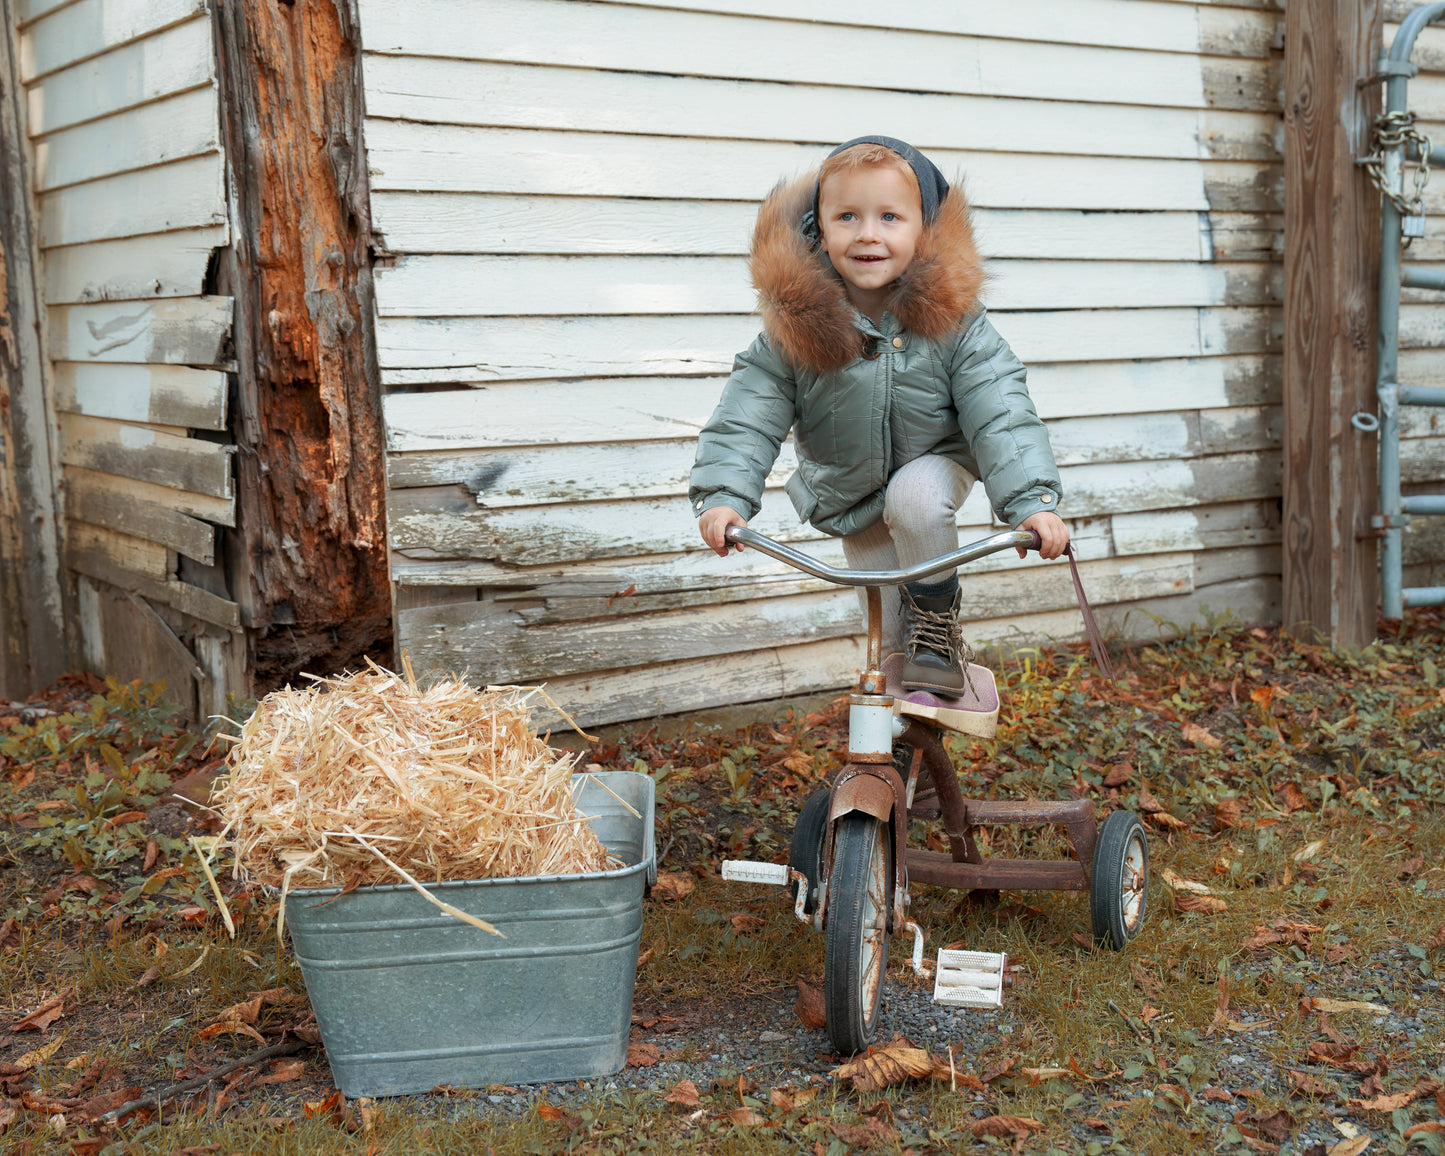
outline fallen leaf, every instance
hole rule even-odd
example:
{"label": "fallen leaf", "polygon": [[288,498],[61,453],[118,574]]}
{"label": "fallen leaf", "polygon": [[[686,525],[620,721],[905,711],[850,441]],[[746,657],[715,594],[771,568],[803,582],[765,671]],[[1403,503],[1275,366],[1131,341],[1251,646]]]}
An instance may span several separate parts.
{"label": "fallen leaf", "polygon": [[1347,959],[1359,957],[1359,952],[1352,944],[1346,943],[1330,947],[1325,954],[1325,962],[1331,964]]}
{"label": "fallen leaf", "polygon": [[1279,1109],[1271,1113],[1264,1114],[1241,1112],[1234,1116],[1236,1124],[1243,1123],[1257,1129],[1277,1143],[1281,1143],[1288,1138],[1295,1126],[1295,1118],[1287,1109]]}
{"label": "fallen leaf", "polygon": [[1408,1127],[1402,1135],[1404,1139],[1409,1139],[1418,1134],[1437,1133],[1445,1133],[1445,1119],[1440,1120],[1428,1121]]}
{"label": "fallen leaf", "polygon": [[1030,1077],[1031,1086],[1045,1080],[1073,1075],[1072,1069],[1065,1067],[1045,1067],[1033,1068],[1025,1067],[1021,1069],[1022,1073]]}
{"label": "fallen leaf", "polygon": [[1326,844],[1326,840],[1320,839],[1310,843],[1296,852],[1292,857],[1294,862],[1298,863],[1307,861],[1316,857]]}
{"label": "fallen leaf", "polygon": [[1182,727],[1182,737],[1188,742],[1196,746],[1201,746],[1211,749],[1219,749],[1224,745],[1223,740],[1217,737],[1205,728],[1191,722],[1185,722]]}
{"label": "fallen leaf", "polygon": [[635,1041],[628,1044],[626,1059],[626,1064],[630,1067],[646,1067],[657,1063],[661,1058],[661,1050],[654,1045],[639,1041]]}
{"label": "fallen leaf", "polygon": [[826,1009],[824,999],[820,990],[801,980],[798,983],[798,996],[794,1010],[800,1021],[809,1029],[817,1029],[826,1026]]}
{"label": "fallen leaf", "polygon": [[141,1095],[142,1091],[141,1086],[130,1086],[96,1096],[83,1103],[73,1111],[88,1123],[93,1123],[106,1113],[111,1112]]}
{"label": "fallen leaf", "polygon": [[1192,892],[1203,895],[1212,894],[1211,889],[1204,883],[1182,877],[1168,868],[1164,868],[1161,873],[1161,878],[1172,890]]}
{"label": "fallen leaf", "polygon": [[1215,896],[1176,892],[1174,896],[1174,907],[1181,912],[1190,912],[1208,914],[1218,914],[1228,909],[1226,901]]}
{"label": "fallen leaf", "polygon": [[665,1098],[665,1102],[675,1104],[685,1108],[696,1108],[700,1101],[700,1094],[693,1081],[685,1079],[676,1083]]}
{"label": "fallen leaf", "polygon": [[133,985],[136,989],[147,987],[159,978],[160,972],[158,966],[152,965],[146,969]]}
{"label": "fallen leaf", "polygon": [[1132,763],[1125,761],[1113,765],[1103,779],[1103,784],[1107,787],[1118,787],[1128,782],[1135,771]]}
{"label": "fallen leaf", "polygon": [[53,1056],[64,1041],[68,1033],[64,1033],[48,1044],[24,1054],[12,1062],[15,1067],[23,1071],[28,1071],[42,1064]]}
{"label": "fallen leaf", "polygon": [[753,930],[763,926],[765,921],[760,916],[744,913],[736,913],[730,916],[730,923],[736,932],[743,932]]}
{"label": "fallen leaf", "polygon": [[652,886],[651,893],[656,900],[682,900],[694,890],[696,883],[695,879],[691,873],[677,872],[663,872],[658,875],[657,882]]}
{"label": "fallen leaf", "polygon": [[793,1097],[780,1089],[775,1088],[770,1090],[770,1100],[774,1106],[785,1112],[791,1113],[796,1107]]}
{"label": "fallen leaf", "polygon": [[728,1117],[734,1124],[742,1126],[754,1126],[764,1123],[764,1118],[751,1108],[742,1107],[729,1111]]}
{"label": "fallen leaf", "polygon": [[322,1100],[313,1102],[303,1101],[303,1116],[308,1119],[318,1117],[330,1113],[335,1123],[341,1124],[345,1110],[345,1101],[342,1093],[337,1089]]}
{"label": "fallen leaf", "polygon": [[1290,1095],[1299,1095],[1323,1098],[1335,1096],[1339,1090],[1337,1086],[1320,1080],[1313,1076],[1301,1071],[1289,1069],[1287,1073],[1293,1085]]}
{"label": "fallen leaf", "polygon": [[255,1028],[248,1024],[242,1022],[226,1020],[222,1022],[209,1025],[197,1033],[199,1039],[206,1040],[213,1039],[221,1035],[228,1034],[245,1036],[265,1045],[266,1040]]}
{"label": "fallen leaf", "polygon": [[869,1051],[837,1069],[834,1074],[835,1079],[851,1081],[855,1089],[860,1092],[873,1091],[912,1079],[918,1079],[933,1075],[933,1064],[927,1049],[917,1048],[905,1040],[885,1045],[872,1047]]}
{"label": "fallen leaf", "polygon": [[1411,858],[1401,863],[1397,871],[1397,878],[1406,879],[1419,873],[1424,863],[1424,854],[1417,854]]}
{"label": "fallen leaf", "polygon": [[1234,798],[1226,798],[1217,802],[1214,811],[1212,827],[1215,832],[1240,826],[1243,818],[1242,807],[1238,800]]}
{"label": "fallen leaf", "polygon": [[288,1082],[301,1078],[305,1073],[305,1060],[277,1060],[265,1074],[256,1079],[255,1084],[260,1085],[270,1085]]}
{"label": "fallen leaf", "polygon": [[1146,786],[1141,786],[1137,795],[1139,809],[1151,814],[1165,811],[1165,807],[1153,796]]}
{"label": "fallen leaf", "polygon": [[263,1001],[263,996],[258,994],[248,1000],[229,1006],[213,1017],[212,1024],[218,1024],[228,1022],[255,1024],[258,1020]]}
{"label": "fallen leaf", "polygon": [[650,947],[648,950],[640,954],[636,966],[639,970],[654,958],[656,951],[656,947]]}
{"label": "fallen leaf", "polygon": [[984,1071],[980,1079],[986,1085],[994,1080],[1009,1073],[1020,1060],[1021,1056],[1015,1055]]}
{"label": "fallen leaf", "polygon": [[1234,1096],[1227,1090],[1217,1086],[1206,1086],[1199,1094],[1198,1099],[1222,1103],[1233,1102]]}
{"label": "fallen leaf", "polygon": [[1183,829],[1188,827],[1188,823],[1174,816],[1168,812],[1163,810],[1156,812],[1146,813],[1146,819],[1160,826],[1175,829]]}
{"label": "fallen leaf", "polygon": [[1327,1149],[1327,1156],[1359,1156],[1371,1145],[1371,1137],[1366,1133],[1353,1138],[1344,1140]]}
{"label": "fallen leaf", "polygon": [[1314,1010],[1333,1014],[1349,1011],[1366,1011],[1378,1014],[1388,1014],[1390,1009],[1384,1005],[1362,1001],[1352,1000],[1337,1000],[1326,997],[1314,996],[1311,1001]]}
{"label": "fallen leaf", "polygon": [[871,1118],[861,1125],[850,1125],[839,1123],[830,1123],[830,1129],[836,1137],[849,1147],[867,1148],[877,1145],[895,1146],[897,1142],[897,1132],[893,1127],[876,1118]]}
{"label": "fallen leaf", "polygon": [[1285,808],[1291,812],[1305,808],[1308,804],[1308,800],[1297,783],[1293,782],[1286,782],[1280,789],[1278,793]]}
{"label": "fallen leaf", "polygon": [[1442,1088],[1437,1081],[1422,1076],[1412,1088],[1405,1091],[1369,1100],[1353,1099],[1348,1100],[1349,1106],[1363,1110],[1390,1112],[1406,1106],[1423,1097],[1434,1094]]}
{"label": "fallen leaf", "polygon": [[1011,1136],[1026,1137],[1030,1132],[1042,1130],[1044,1124],[1033,1118],[1004,1115],[992,1115],[971,1123],[970,1129],[975,1138],[989,1136],[1001,1138]]}
{"label": "fallen leaf", "polygon": [[63,1017],[65,992],[46,1001],[27,1015],[11,1024],[8,1030],[14,1032],[22,1032],[29,1031],[42,1032],[46,1030],[58,1019]]}

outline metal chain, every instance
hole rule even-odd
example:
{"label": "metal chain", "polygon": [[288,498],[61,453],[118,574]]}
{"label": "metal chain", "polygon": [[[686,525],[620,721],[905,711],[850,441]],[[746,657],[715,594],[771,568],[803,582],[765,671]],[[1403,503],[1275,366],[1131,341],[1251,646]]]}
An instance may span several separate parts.
{"label": "metal chain", "polygon": [[[1380,193],[1390,200],[1401,217],[1423,215],[1423,193],[1430,178],[1429,163],[1431,152],[1431,140],[1416,128],[1416,115],[1410,112],[1381,113],[1374,121],[1372,140],[1373,153],[1359,161]],[[1410,163],[1402,154],[1402,192],[1397,192],[1387,187],[1384,170],[1384,150],[1394,147],[1406,148],[1411,141],[1417,146],[1418,156],[1414,162],[1413,183],[1413,196],[1407,200],[1403,193],[1403,168]]]}

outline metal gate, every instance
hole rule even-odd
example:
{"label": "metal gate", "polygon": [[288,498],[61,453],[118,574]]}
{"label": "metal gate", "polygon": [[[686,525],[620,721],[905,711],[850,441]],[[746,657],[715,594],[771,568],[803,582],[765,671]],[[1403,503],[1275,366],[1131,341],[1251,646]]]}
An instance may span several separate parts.
{"label": "metal gate", "polygon": [[[1400,405],[1445,406],[1445,387],[1403,385],[1398,382],[1400,296],[1403,287],[1445,291],[1445,272],[1402,262],[1403,245],[1411,238],[1423,235],[1424,215],[1423,191],[1431,161],[1430,142],[1414,129],[1414,116],[1407,111],[1407,83],[1420,69],[1409,61],[1418,35],[1426,25],[1445,16],[1445,0],[1416,8],[1400,26],[1389,52],[1376,71],[1386,80],[1385,109],[1376,126],[1377,155],[1364,159],[1382,193],[1382,220],[1377,387],[1380,417],[1362,413],[1352,419],[1357,429],[1379,432],[1379,477],[1382,505],[1372,524],[1383,533],[1382,572],[1382,610],[1385,617],[1400,618],[1404,608],[1445,604],[1445,586],[1403,588],[1403,529],[1414,515],[1445,515],[1445,494],[1402,496],[1400,476]],[[1408,194],[1404,185],[1407,164],[1413,168],[1413,190]]]}

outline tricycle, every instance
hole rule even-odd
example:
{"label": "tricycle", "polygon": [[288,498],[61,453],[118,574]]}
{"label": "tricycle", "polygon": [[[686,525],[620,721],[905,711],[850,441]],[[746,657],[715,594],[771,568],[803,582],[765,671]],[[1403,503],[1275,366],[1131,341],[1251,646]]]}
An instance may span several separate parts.
{"label": "tricycle", "polygon": [[[881,587],[913,581],[1013,547],[1038,548],[1038,537],[1028,529],[1001,532],[906,569],[883,571],[840,570],[746,527],[731,526],[726,535],[729,544],[748,546],[815,577],[842,585],[867,587],[867,664],[849,701],[849,742],[843,767],[803,805],[793,831],[788,865],[724,864],[728,878],[791,883],[794,909],[800,920],[825,933],[824,997],[829,1039],[840,1054],[865,1050],[876,1033],[887,961],[889,935],[914,934],[914,969],[922,972],[923,931],[907,917],[909,881],[970,890],[1037,889],[1088,891],[1094,941],[1119,951],[1138,933],[1146,913],[1149,853],[1144,827],[1135,814],[1118,809],[1097,826],[1092,802],[1087,797],[1066,802],[965,799],[942,737],[947,730],[986,739],[994,735],[1000,702],[992,671],[970,662],[965,693],[957,698],[902,687],[903,655],[882,656]],[[978,827],[1050,824],[1063,827],[1074,857],[1060,861],[987,857],[979,851]],[[941,814],[948,852],[907,847],[910,818]],[[988,982],[976,972],[983,953],[940,953],[940,970],[950,954],[969,983]],[[1005,967],[994,967],[994,979],[1001,988]]]}

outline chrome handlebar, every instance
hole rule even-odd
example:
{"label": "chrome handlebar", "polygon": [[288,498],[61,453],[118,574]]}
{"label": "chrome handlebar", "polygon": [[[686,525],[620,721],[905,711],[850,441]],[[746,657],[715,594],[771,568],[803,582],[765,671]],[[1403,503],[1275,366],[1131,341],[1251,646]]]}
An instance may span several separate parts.
{"label": "chrome handlebar", "polygon": [[951,569],[1011,547],[1040,548],[1041,538],[1034,530],[1011,530],[962,546],[956,550],[905,569],[872,571],[841,569],[829,566],[791,547],[773,540],[747,527],[731,525],[725,531],[726,544],[748,546],[815,577],[844,586],[874,586],[897,585],[917,580],[941,570]]}

